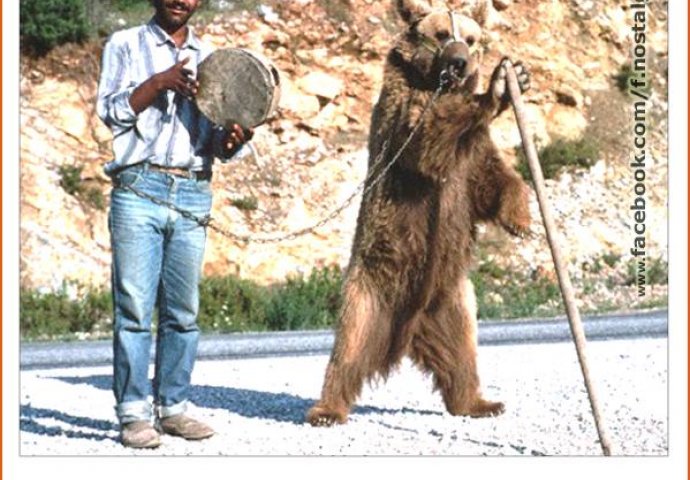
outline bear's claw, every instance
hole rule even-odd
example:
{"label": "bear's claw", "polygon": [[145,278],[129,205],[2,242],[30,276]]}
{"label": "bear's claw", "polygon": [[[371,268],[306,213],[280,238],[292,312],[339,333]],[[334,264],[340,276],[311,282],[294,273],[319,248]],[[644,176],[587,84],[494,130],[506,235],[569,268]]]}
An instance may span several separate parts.
{"label": "bear's claw", "polygon": [[457,416],[468,416],[473,418],[492,417],[498,416],[505,412],[505,405],[501,402],[494,402],[485,400],[480,398],[473,403],[472,405],[459,408],[448,408],[449,414]]}
{"label": "bear's claw", "polygon": [[504,57],[496,68],[492,79],[492,83],[491,87],[494,97],[502,101],[509,101],[509,94],[507,86],[507,69],[511,67],[514,69],[521,93],[526,92],[530,87],[530,73],[521,61],[513,63],[508,57]]}
{"label": "bear's claw", "polygon": [[472,409],[468,415],[475,418],[484,417],[493,417],[501,415],[505,412],[505,405],[501,402],[496,402],[482,401],[472,408]]}
{"label": "bear's claw", "polygon": [[329,411],[328,409],[321,407],[313,407],[307,414],[306,421],[314,427],[330,427],[336,424],[342,424],[346,422],[346,416],[339,412],[333,411]]}
{"label": "bear's claw", "polygon": [[518,226],[513,224],[505,225],[504,226],[508,233],[521,239],[525,239],[531,237],[531,231]]}

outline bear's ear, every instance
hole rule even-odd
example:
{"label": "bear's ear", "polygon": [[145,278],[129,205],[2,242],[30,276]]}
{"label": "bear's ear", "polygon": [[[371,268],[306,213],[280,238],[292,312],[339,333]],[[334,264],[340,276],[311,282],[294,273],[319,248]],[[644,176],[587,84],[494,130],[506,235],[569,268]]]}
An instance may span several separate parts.
{"label": "bear's ear", "polygon": [[490,4],[491,0],[462,0],[455,5],[458,11],[465,15],[467,15],[478,23],[481,28],[485,27],[490,13]]}
{"label": "bear's ear", "polygon": [[398,11],[401,17],[407,24],[412,25],[416,23],[426,16],[431,10],[430,6],[426,2],[415,0],[396,0]]}
{"label": "bear's ear", "polygon": [[476,2],[470,16],[482,27],[486,25],[489,14],[489,1],[485,0],[481,0]]}

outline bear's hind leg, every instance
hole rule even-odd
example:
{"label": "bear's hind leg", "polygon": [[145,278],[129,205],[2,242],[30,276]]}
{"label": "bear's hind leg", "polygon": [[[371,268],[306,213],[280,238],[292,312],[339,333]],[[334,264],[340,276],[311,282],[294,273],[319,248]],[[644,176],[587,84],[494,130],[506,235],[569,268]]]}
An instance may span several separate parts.
{"label": "bear's hind leg", "polygon": [[[378,340],[382,340],[387,328],[379,302],[359,276],[355,273],[346,280],[343,302],[334,346],[326,372],[321,398],[308,412],[306,418],[307,422],[314,426],[328,426],[345,423],[351,406],[361,391],[364,381],[369,379],[379,369],[385,349],[381,348]],[[377,322],[376,328],[372,328],[373,322]]]}
{"label": "bear's hind leg", "polygon": [[487,401],[481,397],[476,360],[477,348],[476,306],[473,287],[469,279],[464,278],[460,283],[460,287],[451,298],[440,299],[421,319],[411,345],[411,352],[413,360],[424,369],[431,372],[433,376],[435,389],[439,390],[448,412],[454,415],[466,415],[474,417],[496,416],[504,412],[504,403]]}

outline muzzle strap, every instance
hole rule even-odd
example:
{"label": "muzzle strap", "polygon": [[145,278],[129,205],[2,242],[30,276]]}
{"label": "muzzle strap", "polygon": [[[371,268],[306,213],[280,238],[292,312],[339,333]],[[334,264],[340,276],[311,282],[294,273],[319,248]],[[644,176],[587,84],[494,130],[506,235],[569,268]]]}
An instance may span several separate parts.
{"label": "muzzle strap", "polygon": [[453,40],[457,42],[458,42],[462,39],[460,35],[459,26],[456,17],[455,13],[452,9],[448,11],[450,18],[451,25]]}
{"label": "muzzle strap", "polygon": [[446,46],[452,42],[462,42],[463,40],[460,31],[460,27],[456,13],[450,9],[448,10],[451,26],[451,38],[448,38],[443,44],[439,46],[434,39],[428,37],[428,36],[420,34],[420,41],[422,46],[436,55],[440,55],[442,51],[446,48]]}

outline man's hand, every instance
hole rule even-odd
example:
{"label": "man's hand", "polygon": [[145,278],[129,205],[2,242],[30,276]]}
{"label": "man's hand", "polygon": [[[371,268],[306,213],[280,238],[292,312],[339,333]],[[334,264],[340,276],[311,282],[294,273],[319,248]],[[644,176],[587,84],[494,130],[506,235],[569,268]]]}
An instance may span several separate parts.
{"label": "man's hand", "polygon": [[224,145],[229,157],[231,156],[241,148],[243,144],[251,140],[254,133],[254,129],[244,129],[238,124],[231,124],[226,127],[227,134],[225,138]]}
{"label": "man's hand", "polygon": [[159,93],[168,90],[172,90],[189,98],[195,96],[198,90],[199,84],[192,76],[193,72],[184,66],[190,61],[189,57],[178,62],[169,69],[152,76],[138,87],[134,90],[130,98],[130,104],[133,110],[138,114],[153,104],[155,99]]}
{"label": "man's hand", "polygon": [[177,63],[167,70],[155,75],[157,91],[168,90],[172,90],[187,97],[192,97],[196,95],[199,85],[198,81],[192,77],[193,71],[184,67],[189,62],[190,58],[188,57]]}

